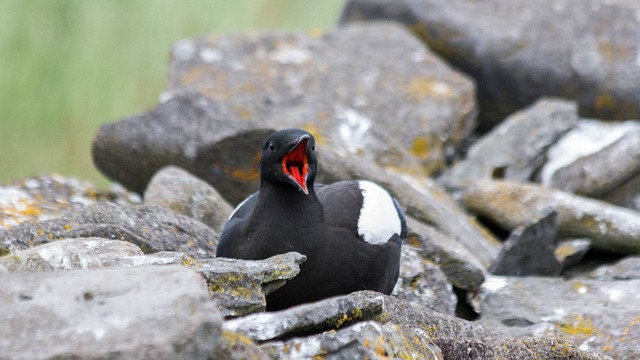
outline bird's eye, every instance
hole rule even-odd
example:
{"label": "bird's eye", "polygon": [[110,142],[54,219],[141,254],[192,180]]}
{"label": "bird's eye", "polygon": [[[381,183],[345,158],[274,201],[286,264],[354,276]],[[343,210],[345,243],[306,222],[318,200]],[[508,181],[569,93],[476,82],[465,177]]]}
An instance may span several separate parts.
{"label": "bird's eye", "polygon": [[273,152],[275,151],[275,145],[273,143],[269,143],[269,149],[272,153]]}

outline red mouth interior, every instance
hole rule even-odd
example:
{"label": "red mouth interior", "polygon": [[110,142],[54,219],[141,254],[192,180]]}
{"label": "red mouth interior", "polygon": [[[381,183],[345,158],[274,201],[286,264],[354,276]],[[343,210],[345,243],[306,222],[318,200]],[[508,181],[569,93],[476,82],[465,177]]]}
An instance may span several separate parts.
{"label": "red mouth interior", "polygon": [[303,139],[297,146],[284,156],[282,163],[283,170],[287,175],[291,176],[306,194],[308,193],[306,181],[306,176],[308,172],[308,157],[306,151],[306,147],[308,139]]}

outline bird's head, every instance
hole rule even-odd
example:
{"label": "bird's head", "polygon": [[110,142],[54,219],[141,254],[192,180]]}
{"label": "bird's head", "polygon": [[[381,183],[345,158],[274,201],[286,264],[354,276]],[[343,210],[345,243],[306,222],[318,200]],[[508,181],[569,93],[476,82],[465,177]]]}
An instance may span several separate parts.
{"label": "bird's head", "polygon": [[284,129],[272,134],[266,141],[262,149],[261,162],[261,181],[279,185],[284,185],[288,184],[308,195],[310,190],[313,186],[317,170],[317,159],[315,153],[315,140],[309,132],[299,129]]}

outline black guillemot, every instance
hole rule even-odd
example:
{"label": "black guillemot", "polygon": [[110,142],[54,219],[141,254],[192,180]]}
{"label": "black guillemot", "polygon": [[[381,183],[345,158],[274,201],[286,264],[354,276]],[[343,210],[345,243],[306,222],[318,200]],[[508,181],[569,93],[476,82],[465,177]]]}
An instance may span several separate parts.
{"label": "black guillemot", "polygon": [[314,184],[317,171],[317,159],[315,153],[315,141],[311,133],[298,129],[287,129],[276,132],[268,138],[262,149],[260,168],[261,181],[260,190],[238,205],[223,229],[217,250],[217,257],[258,260],[293,251],[303,254],[308,258],[301,266],[299,275],[267,296],[267,310],[275,310],[361,290],[370,290],[390,294],[398,280],[401,246],[407,232],[404,216],[396,201],[385,189],[370,181],[343,181],[328,185]]}

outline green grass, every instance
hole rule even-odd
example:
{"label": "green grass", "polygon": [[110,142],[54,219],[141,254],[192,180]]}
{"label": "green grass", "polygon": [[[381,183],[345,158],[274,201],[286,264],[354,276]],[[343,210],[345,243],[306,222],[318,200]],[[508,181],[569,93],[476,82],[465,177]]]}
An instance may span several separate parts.
{"label": "green grass", "polygon": [[202,34],[236,32],[266,29],[302,30],[315,29],[330,29],[334,27],[343,4],[341,0],[0,0],[0,184],[15,179],[53,172],[88,180],[100,185],[108,183],[93,166],[90,154],[91,143],[100,125],[137,114],[155,106],[166,81],[167,62],[170,46],[177,40]]}

